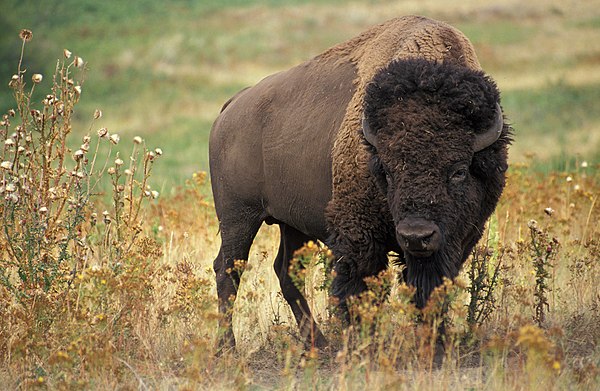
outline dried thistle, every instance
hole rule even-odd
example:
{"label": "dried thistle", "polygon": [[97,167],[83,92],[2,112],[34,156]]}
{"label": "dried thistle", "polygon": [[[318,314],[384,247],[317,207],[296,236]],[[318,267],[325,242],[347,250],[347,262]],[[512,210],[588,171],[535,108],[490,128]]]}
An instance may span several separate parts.
{"label": "dried thistle", "polygon": [[97,133],[99,138],[107,138],[109,134],[108,129],[103,127],[104,128],[99,129]]}
{"label": "dried thistle", "polygon": [[81,57],[77,56],[75,56],[74,63],[75,67],[80,68],[82,68],[84,65],[84,61]]}
{"label": "dried thistle", "polygon": [[478,246],[473,250],[473,254],[467,271],[470,281],[468,289],[470,295],[470,299],[467,308],[467,321],[471,333],[489,317],[496,307],[494,297],[494,293],[499,283],[499,276],[502,264],[502,252],[495,260],[491,249],[486,246]]}
{"label": "dried thistle", "polygon": [[529,225],[531,240],[529,246],[532,262],[534,267],[535,283],[535,289],[534,293],[535,301],[535,310],[534,321],[541,327],[545,323],[546,313],[549,309],[548,293],[553,289],[548,284],[548,280],[551,276],[550,269],[554,267],[554,260],[557,255],[560,244],[556,238],[552,238],[535,224]]}
{"label": "dried thistle", "polygon": [[19,36],[24,42],[28,42],[32,39],[33,35],[32,31],[28,29],[22,29],[19,34]]}

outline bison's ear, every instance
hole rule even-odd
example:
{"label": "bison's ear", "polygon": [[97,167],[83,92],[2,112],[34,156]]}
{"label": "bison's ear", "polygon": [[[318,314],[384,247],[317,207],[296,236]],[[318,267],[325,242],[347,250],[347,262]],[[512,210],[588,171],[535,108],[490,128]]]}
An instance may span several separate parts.
{"label": "bison's ear", "polygon": [[470,168],[473,175],[485,182],[492,180],[496,180],[500,177],[503,177],[508,168],[507,157],[507,146],[508,140],[504,138],[501,138],[496,145],[475,154]]}
{"label": "bison's ear", "polygon": [[364,114],[363,113],[362,122],[362,129],[365,140],[376,149],[377,149],[377,139],[376,134],[372,131]]}

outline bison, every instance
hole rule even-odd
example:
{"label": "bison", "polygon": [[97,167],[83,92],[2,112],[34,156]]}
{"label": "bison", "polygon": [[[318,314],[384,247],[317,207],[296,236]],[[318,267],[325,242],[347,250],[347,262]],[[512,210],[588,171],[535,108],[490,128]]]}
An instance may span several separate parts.
{"label": "bison", "polygon": [[308,303],[287,273],[294,252],[310,240],[320,240],[331,249],[336,259],[332,295],[338,299],[341,314],[347,314],[347,300],[367,289],[364,279],[388,268],[388,252],[395,251],[404,265],[404,280],[416,288],[415,303],[422,309],[434,288],[446,278],[454,278],[481,235],[486,221],[493,211],[504,187],[510,131],[503,118],[498,89],[494,81],[483,73],[471,43],[460,31],[442,22],[416,16],[392,19],[291,69],[270,76],[234,96],[223,107],[211,130],[209,150],[211,180],[222,243],[214,264],[222,328],[221,344],[235,346],[231,325],[231,307],[241,277],[233,261],[247,259],[252,242],[262,222],[279,225],[281,236],[274,267],[284,295],[307,342],[322,348],[328,343],[314,322]]}

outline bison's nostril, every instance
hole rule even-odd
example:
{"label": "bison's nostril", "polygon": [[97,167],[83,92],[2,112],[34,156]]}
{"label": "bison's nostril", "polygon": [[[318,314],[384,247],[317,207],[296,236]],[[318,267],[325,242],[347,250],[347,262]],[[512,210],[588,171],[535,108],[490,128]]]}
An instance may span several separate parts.
{"label": "bison's nostril", "polygon": [[434,231],[433,231],[428,234],[424,235],[421,239],[423,243],[428,243],[430,240],[434,235]]}
{"label": "bison's nostril", "polygon": [[403,235],[401,234],[407,244],[411,247],[417,248],[420,247],[425,247],[427,243],[429,243],[434,233],[430,232],[431,233],[423,234],[405,234]]}
{"label": "bison's nostril", "polygon": [[404,236],[405,242],[409,250],[427,250],[430,246],[432,237],[434,236],[433,232],[424,236],[416,235]]}

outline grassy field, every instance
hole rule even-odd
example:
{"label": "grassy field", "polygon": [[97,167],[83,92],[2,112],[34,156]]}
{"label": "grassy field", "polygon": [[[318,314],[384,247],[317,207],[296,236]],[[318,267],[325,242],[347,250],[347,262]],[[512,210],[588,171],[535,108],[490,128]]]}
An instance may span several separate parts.
{"label": "grassy field", "polygon": [[[84,90],[85,97],[78,112],[79,129],[87,129],[88,119],[97,107],[107,114],[99,124],[128,137],[143,135],[151,144],[160,144],[166,153],[163,165],[157,168],[155,179],[164,183],[167,189],[182,182],[198,169],[207,170],[206,145],[207,133],[223,102],[239,89],[255,83],[267,75],[294,65],[319,53],[331,45],[351,37],[368,27],[396,15],[423,14],[450,22],[465,32],[474,42],[484,69],[496,79],[503,92],[503,104],[519,135],[510,156],[513,161],[522,161],[527,153],[534,153],[540,158],[535,164],[545,169],[562,169],[577,156],[590,160],[600,158],[599,128],[600,110],[595,109],[600,89],[600,53],[598,1],[583,1],[567,6],[557,2],[535,2],[519,8],[514,2],[468,1],[451,8],[442,1],[406,2],[385,1],[359,2],[323,1],[230,1],[175,2],[167,6],[161,2],[148,0],[121,6],[118,2],[72,2],[62,0],[39,5],[24,0],[7,5],[3,14],[9,28],[2,36],[0,59],[5,78],[13,74],[19,43],[14,31],[29,25],[37,36],[30,46],[25,65],[32,71],[50,75],[63,48],[68,48],[89,63]],[[0,108],[7,110],[11,94],[5,90],[0,96]]]}
{"label": "grassy field", "polygon": [[[13,108],[17,113],[1,136],[8,139],[20,121],[10,76],[16,73],[21,50],[20,28],[31,28],[34,38],[26,44],[23,65],[28,89],[34,72],[44,76],[31,95],[31,105],[38,110],[52,87],[52,75],[65,47],[86,61],[85,69],[69,68],[69,77],[82,82],[80,94],[67,84],[60,86],[75,114],[66,120],[71,133],[57,126],[55,143],[76,150],[89,133],[90,161],[70,159],[70,153],[57,147],[49,167],[57,192],[41,181],[39,194],[20,187],[18,202],[3,195],[0,282],[0,383],[12,388],[89,389],[447,389],[591,389],[600,387],[600,298],[597,287],[600,276],[600,108],[600,1],[464,1],[450,6],[443,0],[354,2],[338,0],[273,1],[82,1],[68,0],[39,2],[6,0],[1,14],[0,59],[0,115]],[[310,266],[306,279],[309,301],[338,352],[303,352],[289,308],[284,303],[271,265],[278,241],[275,228],[264,226],[255,242],[236,303],[234,325],[239,351],[215,357],[216,318],[214,276],[211,267],[220,242],[206,172],[208,131],[223,102],[240,89],[309,58],[379,22],[405,14],[421,14],[450,22],[472,39],[484,69],[499,83],[505,113],[515,128],[508,187],[490,223],[487,239],[466,266],[460,280],[439,293],[451,302],[449,337],[444,365],[435,365],[432,349],[435,327],[415,326],[416,309],[409,304],[407,288],[393,283],[393,294],[379,311],[365,307],[365,318],[377,320],[377,336],[360,331],[341,334],[327,314],[328,296],[318,288],[324,276],[319,266]],[[89,178],[106,178],[90,192],[107,192],[98,199],[87,200],[90,182],[75,175],[90,168]],[[495,289],[483,307],[473,308],[475,298],[491,286]],[[102,127],[122,138],[117,145],[96,135]],[[302,255],[314,265],[322,250],[309,246]],[[106,166],[91,163],[97,142],[99,162],[111,151]],[[17,166],[1,171],[4,179],[24,173]],[[1,161],[18,151],[6,143]],[[434,322],[440,318],[433,306],[424,316]],[[473,322],[471,308],[488,316]],[[46,160],[33,152],[33,165]],[[133,151],[139,167],[127,160]],[[376,287],[393,277],[383,275]],[[133,137],[141,136],[145,143],[137,145]],[[147,179],[144,163],[153,170]],[[68,171],[53,170],[63,164]]]}

